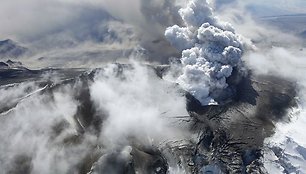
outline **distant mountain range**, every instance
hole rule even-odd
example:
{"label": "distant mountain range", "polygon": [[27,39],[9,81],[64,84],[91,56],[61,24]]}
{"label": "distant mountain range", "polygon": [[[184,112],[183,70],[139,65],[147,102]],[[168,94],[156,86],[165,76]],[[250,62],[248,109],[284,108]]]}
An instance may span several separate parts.
{"label": "distant mountain range", "polygon": [[0,59],[7,59],[14,58],[18,58],[24,55],[29,52],[29,49],[25,48],[26,47],[21,46],[16,42],[13,41],[9,39],[1,41],[0,42]]}
{"label": "distant mountain range", "polygon": [[0,69],[5,69],[16,68],[20,68],[24,69],[24,68],[21,62],[17,61],[8,60],[5,62],[0,62]]}

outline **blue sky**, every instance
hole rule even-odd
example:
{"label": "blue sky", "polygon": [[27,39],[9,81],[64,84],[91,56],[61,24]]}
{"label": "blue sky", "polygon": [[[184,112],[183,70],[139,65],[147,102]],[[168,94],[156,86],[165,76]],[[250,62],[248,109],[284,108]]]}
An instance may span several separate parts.
{"label": "blue sky", "polygon": [[258,1],[250,0],[246,0],[248,4],[261,5],[276,8],[282,9],[282,10],[291,12],[292,13],[306,13],[306,1],[304,0],[268,0],[270,1],[264,0],[256,0]]}
{"label": "blue sky", "polygon": [[254,14],[258,16],[277,15],[290,14],[305,13],[306,15],[306,0],[215,0],[218,6],[223,4],[227,4],[231,2],[237,2],[241,4],[246,5]]}

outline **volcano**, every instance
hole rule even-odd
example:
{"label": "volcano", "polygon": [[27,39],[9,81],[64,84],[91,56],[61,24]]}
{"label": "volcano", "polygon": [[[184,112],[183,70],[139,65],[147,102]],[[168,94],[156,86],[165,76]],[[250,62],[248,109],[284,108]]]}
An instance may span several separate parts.
{"label": "volcano", "polygon": [[[304,129],[306,124],[305,113],[305,104],[306,70],[303,32],[303,2],[298,0],[280,2],[276,4],[259,1],[254,4],[248,1],[176,0],[132,0],[127,2],[120,0],[101,0],[48,1],[30,0],[26,2],[17,2],[13,0],[4,0],[0,4],[1,38],[13,38],[0,41],[0,174],[185,174],[198,174],[256,173],[260,174],[277,173],[306,173],[306,147]],[[257,14],[269,9],[269,16]]]}

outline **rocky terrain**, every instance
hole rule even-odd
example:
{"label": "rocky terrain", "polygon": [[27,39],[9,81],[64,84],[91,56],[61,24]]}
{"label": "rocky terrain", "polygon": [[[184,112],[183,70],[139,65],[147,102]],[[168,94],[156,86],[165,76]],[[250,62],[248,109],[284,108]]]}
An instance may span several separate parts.
{"label": "rocky terrain", "polygon": [[[266,173],[262,162],[263,155],[264,139],[272,135],[274,130],[274,123],[283,121],[287,119],[286,115],[287,109],[295,105],[295,86],[291,82],[271,76],[250,76],[242,77],[238,80],[233,78],[231,82],[237,84],[237,93],[230,101],[222,105],[202,106],[193,96],[181,91],[186,97],[188,115],[176,116],[176,121],[185,123],[194,136],[187,139],[165,142],[158,146],[154,145],[149,146],[131,137],[128,143],[110,151],[103,148],[103,141],[88,144],[89,149],[83,157],[79,159],[76,166],[70,166],[70,170],[79,173],[168,173],[175,165],[183,173]],[[2,69],[1,76],[1,89],[14,88],[26,81],[30,81],[36,84],[36,88],[29,86],[25,88],[25,93],[11,97],[10,103],[1,104],[1,120],[7,124],[12,124],[9,119],[18,107],[29,98],[46,95],[51,101],[55,91],[67,87],[73,93],[73,97],[79,104],[76,112],[73,116],[76,134],[64,134],[70,123],[64,120],[52,123],[50,126],[49,143],[57,143],[64,148],[76,147],[86,142],[85,135],[90,134],[99,137],[99,133],[104,124],[107,114],[101,115],[92,100],[90,94],[90,87],[95,79],[96,73],[104,68],[91,71],[79,71],[71,69],[38,70],[34,71],[22,68],[18,70]],[[6,161],[7,165],[12,167],[8,173],[31,173],[34,166],[33,157],[21,154],[16,154],[11,161]],[[47,81],[39,76],[48,71],[55,72],[63,78],[57,82]],[[161,79],[167,72],[167,66],[158,67],[152,67]],[[131,68],[131,66],[117,64],[117,76]]]}
{"label": "rocky terrain", "polygon": [[13,0],[4,0],[0,4],[0,20],[3,25],[0,29],[0,92],[0,174],[183,174],[196,173],[233,174],[306,173],[306,137],[303,129],[306,125],[305,34],[305,3],[301,0],[279,1],[191,0],[186,1],[176,0],[137,0],[123,1],[119,0],[89,1],[78,0],[70,1],[63,0],[51,1],[30,0],[26,2],[17,2]]}

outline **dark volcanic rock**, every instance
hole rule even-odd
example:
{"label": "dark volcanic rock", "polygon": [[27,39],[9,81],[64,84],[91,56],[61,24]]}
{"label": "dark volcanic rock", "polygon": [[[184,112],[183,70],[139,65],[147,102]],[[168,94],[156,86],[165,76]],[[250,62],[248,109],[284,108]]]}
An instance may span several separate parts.
{"label": "dark volcanic rock", "polygon": [[14,157],[13,164],[10,169],[9,168],[8,174],[31,174],[32,167],[31,160],[32,160],[31,157],[30,157],[26,155],[18,155]]}
{"label": "dark volcanic rock", "polygon": [[166,174],[168,170],[168,165],[166,159],[164,158],[159,150],[153,147],[147,148],[149,147],[143,147],[132,146],[128,147],[124,147],[123,149],[107,154],[102,155],[99,159],[93,166],[89,173],[92,174],[108,173],[109,174],[134,174],[138,173],[145,174]]}
{"label": "dark volcanic rock", "polygon": [[0,70],[3,69],[13,69],[11,68],[20,69],[25,69],[27,68],[23,67],[22,63],[18,61],[7,60],[6,62],[0,62]]}
{"label": "dark volcanic rock", "polygon": [[[80,159],[79,173],[115,173],[113,174],[130,173],[152,173],[165,174],[169,171],[169,166],[178,166],[184,169],[186,173],[264,173],[263,169],[263,165],[261,161],[263,142],[265,138],[273,134],[274,122],[287,121],[286,114],[287,109],[295,105],[295,84],[283,79],[271,76],[257,76],[251,75],[237,79],[231,79],[232,85],[236,85],[235,92],[230,100],[221,105],[207,106],[203,106],[194,97],[186,93],[187,109],[189,113],[187,122],[190,126],[190,130],[199,138],[175,142],[168,142],[160,147],[148,147],[143,145],[135,139],[131,139],[128,147],[122,147],[117,150],[104,152],[99,144],[94,144],[92,150],[84,159]],[[69,136],[63,139],[63,146],[73,146],[81,143],[84,133],[90,133],[98,137],[108,113],[98,113],[90,97],[90,86],[97,71],[103,73],[103,68],[91,72],[87,72],[70,69],[63,70],[59,69],[49,69],[33,71],[25,69],[21,70],[15,69],[1,70],[0,75],[1,83],[19,83],[25,80],[31,80],[36,81],[40,80],[40,74],[54,71],[65,80],[55,83],[47,81],[37,82],[46,87],[40,92],[43,94],[50,94],[52,100],[52,92],[57,90],[64,86],[68,86],[71,91],[74,95],[74,99],[78,102],[77,112],[74,116],[74,120],[78,128],[77,135]],[[59,122],[52,128],[52,140],[62,135],[63,131],[68,124],[64,122]],[[31,159],[25,157],[13,162],[14,164],[24,166],[22,170],[27,172],[31,170]],[[157,75],[162,78],[168,68],[167,66],[160,66],[154,68]],[[123,71],[132,68],[131,66],[118,64],[117,73],[118,77],[123,76]],[[19,173],[19,170],[11,173]]]}
{"label": "dark volcanic rock", "polygon": [[[216,165],[221,167],[220,169],[225,173],[247,173],[254,170],[258,173],[264,173],[262,169],[263,165],[260,161],[263,142],[265,138],[273,134],[274,125],[273,122],[284,121],[289,118],[285,118],[287,109],[295,105],[295,86],[290,82],[276,77],[268,76],[251,76],[245,78],[238,84],[237,95],[234,101],[225,105],[211,106],[202,106],[192,97],[187,95],[188,103],[188,108],[194,121],[193,130],[197,132],[203,132],[198,144],[196,152],[196,156],[206,156],[207,165]],[[206,165],[197,168],[198,172]]]}
{"label": "dark volcanic rock", "polygon": [[21,67],[23,66],[21,62],[19,61],[13,61],[9,59],[6,63],[12,68],[18,67],[16,68]]}
{"label": "dark volcanic rock", "polygon": [[0,62],[0,69],[5,69],[9,68],[9,65],[3,62]]}

